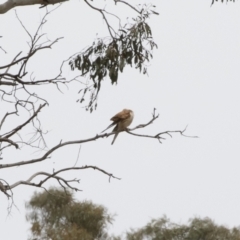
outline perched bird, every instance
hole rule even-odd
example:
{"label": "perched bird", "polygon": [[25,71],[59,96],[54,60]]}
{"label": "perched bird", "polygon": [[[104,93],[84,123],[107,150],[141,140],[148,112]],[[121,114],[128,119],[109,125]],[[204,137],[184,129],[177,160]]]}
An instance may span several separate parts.
{"label": "perched bird", "polygon": [[132,110],[127,109],[123,109],[122,111],[118,113],[109,120],[113,121],[113,123],[108,126],[103,132],[110,128],[110,127],[115,126],[112,132],[115,132],[114,138],[113,139],[112,144],[114,143],[119,133],[120,132],[126,130],[127,127],[132,123],[134,116],[134,114]]}

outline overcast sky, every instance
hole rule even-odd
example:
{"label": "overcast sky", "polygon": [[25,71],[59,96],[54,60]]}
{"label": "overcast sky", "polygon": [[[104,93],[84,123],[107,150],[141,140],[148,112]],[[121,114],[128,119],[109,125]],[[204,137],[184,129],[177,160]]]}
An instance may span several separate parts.
{"label": "overcast sky", "polygon": [[[165,214],[173,221],[184,224],[190,218],[197,216],[202,217],[209,217],[219,223],[230,227],[240,225],[240,126],[240,86],[239,82],[240,70],[240,2],[224,4],[218,2],[211,7],[211,0],[151,0],[161,15],[152,17],[150,23],[158,48],[154,53],[154,57],[149,66],[149,76],[139,74],[136,70],[129,68],[119,75],[118,86],[111,86],[109,79],[105,80],[99,98],[97,111],[89,115],[77,101],[77,93],[81,85],[72,85],[69,89],[63,88],[64,95],[54,88],[38,90],[40,95],[48,99],[50,106],[41,111],[42,127],[50,131],[46,138],[49,147],[56,145],[60,141],[77,140],[95,136],[108,126],[113,115],[125,108],[133,109],[135,116],[132,126],[150,121],[154,106],[161,116],[152,125],[138,132],[152,134],[168,130],[182,130],[188,125],[186,135],[199,135],[199,139],[185,138],[176,134],[172,138],[168,137],[161,145],[155,139],[138,138],[121,132],[113,146],[111,144],[112,138],[102,139],[82,145],[78,165],[96,165],[122,179],[108,181],[108,177],[96,171],[90,170],[65,174],[66,178],[76,177],[82,179],[79,188],[83,190],[75,195],[77,200],[91,200],[95,203],[105,205],[111,214],[116,214],[115,221],[109,232],[119,235],[128,229],[141,227],[153,218],[159,218]],[[47,25],[43,30],[51,40],[64,36],[64,38],[51,49],[37,55],[30,66],[35,76],[48,78],[56,74],[62,61],[92,42],[96,35],[104,36],[108,33],[100,14],[89,10],[83,1],[71,1],[65,3],[49,16]],[[26,239],[29,226],[26,222],[24,205],[36,189],[30,187],[20,186],[14,190],[14,200],[19,210],[13,208],[11,216],[7,216],[8,202],[4,194],[0,194],[0,209],[1,239]],[[1,170],[1,177],[11,184],[16,181],[26,179],[35,171],[49,171],[75,165],[79,146],[69,146],[61,149],[53,154],[51,159],[33,166],[25,166]],[[0,53],[0,65],[6,64],[21,50],[26,50],[28,37],[17,20],[13,9],[0,16],[0,44],[9,54]],[[18,15],[32,34],[36,29],[45,10],[35,6],[16,8]],[[41,152],[26,156],[13,150],[4,159],[4,163],[41,156]],[[119,4],[117,12],[124,19],[134,13]],[[0,116],[8,111],[0,101]],[[131,0],[132,4],[151,2],[147,0]],[[57,186],[56,182],[52,181],[45,186]],[[71,71],[67,69],[67,76],[71,75]],[[107,4],[110,10],[117,10]],[[103,6],[109,2],[105,1]]]}

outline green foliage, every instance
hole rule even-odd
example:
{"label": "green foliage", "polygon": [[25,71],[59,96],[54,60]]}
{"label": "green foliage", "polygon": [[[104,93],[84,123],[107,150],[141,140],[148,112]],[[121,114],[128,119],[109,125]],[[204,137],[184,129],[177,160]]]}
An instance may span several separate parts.
{"label": "green foliage", "polygon": [[216,225],[211,219],[207,218],[202,219],[198,218],[191,219],[188,225],[179,225],[171,222],[165,217],[157,220],[153,220],[144,227],[138,230],[133,230],[127,233],[127,240],[145,240],[149,239],[154,240],[240,240],[240,228],[234,228],[230,229],[224,226]]}
{"label": "green foliage", "polygon": [[[235,2],[235,0],[219,0],[223,3],[224,2]],[[212,0],[212,4],[215,4],[213,3],[218,2],[218,0]]]}
{"label": "green foliage", "polygon": [[224,226],[215,224],[210,218],[196,218],[190,219],[188,224],[183,224],[181,225],[173,223],[165,216],[157,220],[153,220],[143,227],[137,230],[128,231],[125,236],[109,236],[106,231],[109,223],[111,223],[113,219],[107,212],[106,208],[100,205],[96,205],[89,201],[79,202],[73,199],[72,193],[63,191],[52,187],[48,192],[39,193],[35,193],[31,199],[26,205],[28,211],[26,215],[27,221],[31,222],[31,237],[28,239],[43,240],[80,240],[119,240],[123,239],[130,240],[240,240],[240,227],[228,228]]}
{"label": "green foliage", "polygon": [[80,202],[75,201],[72,194],[68,191],[65,192],[58,189],[52,188],[47,192],[39,193],[35,193],[31,199],[26,205],[27,211],[26,218],[31,224],[31,233],[32,235],[30,239],[68,240],[81,239],[85,240],[102,239],[107,239],[108,237],[106,230],[107,226],[113,219],[107,212],[107,211],[103,206],[94,204],[88,201]]}
{"label": "green foliage", "polygon": [[146,21],[150,16],[152,14],[158,14],[148,6],[145,6],[139,13],[138,17],[133,19],[134,23],[132,24],[127,24],[119,29],[117,33],[116,31],[114,37],[111,33],[111,38],[103,39],[98,39],[85,51],[75,56],[70,60],[69,64],[72,70],[76,69],[80,71],[81,76],[87,76],[92,84],[83,90],[80,90],[81,96],[78,101],[81,103],[85,100],[85,94],[90,92],[90,100],[86,108],[92,112],[96,107],[96,100],[101,87],[101,83],[108,75],[112,84],[117,83],[119,74],[119,72],[123,72],[124,68],[128,65],[137,69],[145,75],[147,71],[146,63],[153,57],[152,54],[153,49],[157,46],[152,37],[152,32],[150,27]]}

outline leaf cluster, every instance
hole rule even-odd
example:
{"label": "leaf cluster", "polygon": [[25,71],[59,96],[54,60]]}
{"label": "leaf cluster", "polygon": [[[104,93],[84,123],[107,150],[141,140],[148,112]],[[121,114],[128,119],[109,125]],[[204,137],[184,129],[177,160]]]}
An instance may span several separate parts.
{"label": "leaf cluster", "polygon": [[[223,3],[224,2],[235,2],[235,0],[219,0]],[[218,2],[218,0],[212,0],[212,4],[215,4],[213,3]]]}
{"label": "leaf cluster", "polygon": [[139,16],[133,19],[133,24],[127,24],[123,27],[120,28],[113,38],[98,39],[85,51],[74,56],[69,62],[69,64],[72,70],[78,69],[81,73],[81,76],[87,76],[91,83],[91,85],[80,91],[82,93],[81,98],[78,100],[81,104],[85,99],[85,94],[90,91],[90,101],[85,109],[88,109],[92,112],[97,106],[96,100],[101,87],[101,82],[108,76],[110,79],[112,84],[117,83],[119,72],[123,72],[124,68],[128,66],[134,67],[144,74],[147,74],[147,68],[146,63],[153,57],[152,54],[153,49],[157,47],[157,44],[153,41],[151,28],[146,21],[151,14],[156,14],[158,13],[148,9],[142,9]]}

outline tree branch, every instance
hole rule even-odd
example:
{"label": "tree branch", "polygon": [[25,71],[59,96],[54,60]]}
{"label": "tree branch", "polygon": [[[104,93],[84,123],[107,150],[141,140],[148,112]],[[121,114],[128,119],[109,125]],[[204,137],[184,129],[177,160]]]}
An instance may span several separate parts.
{"label": "tree branch", "polygon": [[5,3],[1,4],[0,5],[0,14],[4,14],[5,13],[11,9],[15,7],[22,6],[26,6],[39,4],[44,6],[49,5],[53,5],[59,3],[61,3],[69,0],[7,0]]}
{"label": "tree branch", "polygon": [[[111,133],[98,134],[94,137],[93,137],[87,139],[71,141],[63,142],[65,143],[60,142],[60,143],[49,150],[41,157],[40,158],[23,161],[21,161],[9,164],[2,164],[0,165],[0,169],[3,168],[9,168],[11,167],[25,165],[43,161],[47,159],[53,152],[62,147],[69,145],[80,144],[89,142],[94,141],[101,138],[108,137],[116,133],[114,132],[109,132]],[[160,139],[165,139],[160,136],[166,134],[171,136],[171,133],[181,133],[182,136],[189,137],[183,134],[185,132],[186,128],[184,130],[170,131],[165,131],[157,134],[153,136],[147,135],[142,135],[133,133],[131,132],[137,129],[146,127],[152,123],[160,116],[155,114],[155,108],[154,111],[152,115],[152,119],[147,123],[145,124],[141,124],[136,127],[135,128],[126,130],[129,134],[141,137],[154,138],[158,139],[160,142]]]}
{"label": "tree branch", "polygon": [[8,138],[15,134],[25,126],[36,117],[42,108],[46,106],[46,103],[42,104],[44,105],[40,105],[36,112],[25,122],[9,132],[10,133],[8,133],[1,135],[5,137],[3,138]]}
{"label": "tree branch", "polygon": [[112,33],[113,30],[115,34],[115,31],[114,30],[108,22],[108,21],[104,13],[104,10],[97,8],[92,5],[86,0],[84,0],[88,6],[97,11],[100,12],[103,17],[104,20],[108,28],[109,33],[112,38],[112,39],[116,39],[115,38]]}
{"label": "tree branch", "polygon": [[[85,166],[79,167],[75,167],[65,168],[55,172],[52,174],[45,172],[38,172],[34,174],[28,179],[25,181],[19,181],[17,182],[4,188],[5,191],[8,190],[12,189],[20,185],[27,185],[37,187],[42,187],[45,182],[52,178],[58,180],[56,181],[61,181],[68,187],[76,191],[80,191],[78,190],[80,189],[74,188],[70,185],[70,183],[75,182],[79,183],[79,180],[77,179],[67,180],[61,177],[57,176],[59,173],[72,170],[77,170],[92,169],[101,172],[109,177],[109,183],[111,178],[121,180],[120,178],[116,177],[112,174],[96,166],[86,165]],[[37,183],[32,182],[33,179],[38,176],[42,176],[41,175],[47,176],[46,178],[42,180]]]}
{"label": "tree branch", "polygon": [[171,137],[172,137],[171,133],[179,133],[183,136],[185,137],[198,138],[197,136],[188,136],[183,133],[187,130],[187,125],[184,130],[165,131],[152,136],[150,135],[146,135],[133,133],[131,132],[137,129],[142,128],[143,128],[153,123],[159,116],[159,114],[156,115],[156,109],[154,108],[152,116],[152,118],[149,122],[145,124],[141,124],[137,126],[136,127],[131,129],[127,129],[126,132],[132,135],[140,137],[153,138],[154,138],[158,139],[161,144],[161,139],[166,139],[160,136],[165,135],[167,135]]}
{"label": "tree branch", "polygon": [[131,8],[138,13],[140,14],[142,13],[130,4],[124,1],[120,0],[114,0],[116,5],[118,2],[125,4]]}
{"label": "tree branch", "polygon": [[194,138],[198,138],[198,136],[188,136],[183,133],[186,131],[187,127],[183,130],[169,131],[167,131],[161,132],[153,136],[149,135],[137,134],[131,132],[132,130],[133,129],[126,130],[129,134],[140,137],[153,138],[154,138],[158,139],[160,143],[162,143],[161,140],[161,139],[165,139],[164,140],[166,139],[160,136],[165,135],[167,135],[171,137],[173,136],[170,134],[175,133],[180,133],[182,136],[187,137]]}
{"label": "tree branch", "polygon": [[0,136],[0,144],[2,142],[6,142],[11,143],[9,144],[15,146],[16,150],[17,149],[19,148],[18,144],[17,144],[11,140],[7,138],[1,138]]}
{"label": "tree branch", "polygon": [[18,101],[15,105],[15,111],[14,112],[6,113],[3,118],[0,124],[0,131],[2,127],[4,123],[4,122],[8,116],[13,114],[17,114],[17,106],[19,103]]}
{"label": "tree branch", "polygon": [[[9,198],[12,196],[10,195],[6,192],[7,189],[5,185],[0,181],[0,191],[1,191]],[[0,180],[4,180],[2,179],[0,179]]]}

